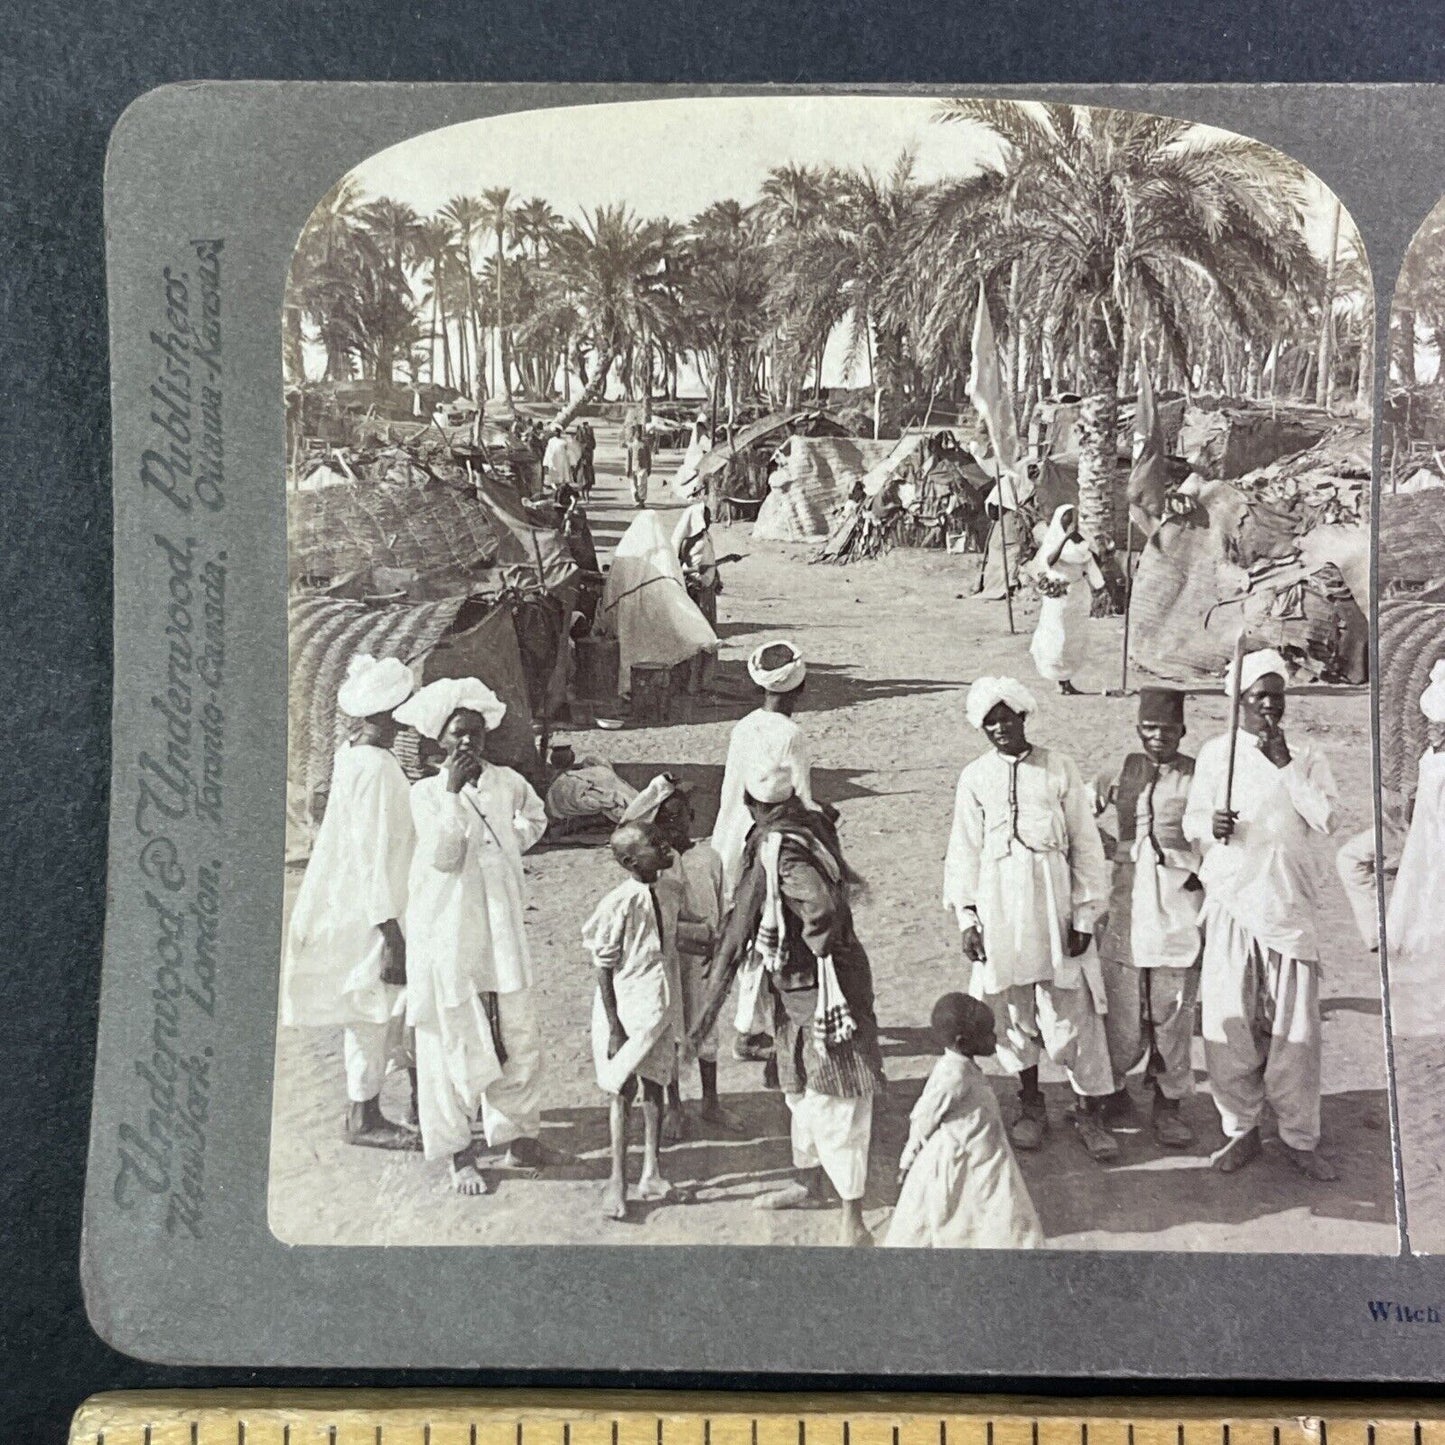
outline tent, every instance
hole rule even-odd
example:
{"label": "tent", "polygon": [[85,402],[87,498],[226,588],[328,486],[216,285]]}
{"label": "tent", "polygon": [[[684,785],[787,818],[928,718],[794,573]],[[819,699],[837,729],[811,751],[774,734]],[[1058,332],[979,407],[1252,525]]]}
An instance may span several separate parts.
{"label": "tent", "polygon": [[1406,794],[1415,787],[1417,764],[1427,745],[1427,724],[1418,702],[1430,678],[1431,667],[1445,654],[1445,603],[1385,598],[1378,605],[1379,656],[1389,661],[1381,670],[1379,685],[1379,736],[1382,787]]}
{"label": "tent", "polygon": [[1143,548],[1132,582],[1130,661],[1161,677],[1187,681],[1221,677],[1241,625],[1258,644],[1275,647],[1333,680],[1364,681],[1367,634],[1369,529],[1367,521],[1317,522],[1305,513],[1273,506],[1243,483],[1218,480],[1203,483],[1194,516],[1166,521]]}
{"label": "tent", "polygon": [[575,582],[577,569],[555,529],[532,524],[514,492],[489,477],[476,476],[476,495],[448,486],[403,487],[367,482],[291,492],[288,496],[290,581],[356,597],[404,594],[410,601],[431,600],[453,595],[539,587],[556,594]]}
{"label": "tent", "polygon": [[826,539],[831,523],[830,514],[846,500],[854,485],[889,456],[896,446],[895,442],[866,440],[850,437],[814,437],[795,435],[788,439],[783,465],[774,470],[769,479],[769,492],[763,501],[751,535],[760,540],[814,542]]}
{"label": "tent", "polygon": [[1445,497],[1439,488],[1429,488],[1407,493],[1385,492],[1380,501],[1379,570],[1382,593],[1445,596]]}
{"label": "tent", "polygon": [[730,461],[755,446],[776,446],[791,435],[816,436],[847,436],[852,435],[845,423],[823,410],[811,409],[802,411],[772,413],[746,425],[735,432],[729,441],[717,442],[698,465],[697,475],[705,480],[725,469]]}

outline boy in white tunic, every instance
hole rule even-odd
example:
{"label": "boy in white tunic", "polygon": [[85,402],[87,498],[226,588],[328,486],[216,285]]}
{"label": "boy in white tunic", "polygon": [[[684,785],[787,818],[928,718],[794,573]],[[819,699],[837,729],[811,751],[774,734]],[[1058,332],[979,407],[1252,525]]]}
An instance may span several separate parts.
{"label": "boy in white tunic", "polygon": [[660,877],[673,866],[673,856],[655,824],[632,822],[621,825],[612,835],[612,854],[630,876],[605,896],[582,930],[583,941],[592,957],[597,981],[592,1020],[592,1048],[598,1084],[610,1097],[611,1172],[604,1196],[604,1216],[621,1222],[627,1218],[626,1139],[628,1110],[641,1085],[645,1153],[636,1197],[655,1202],[679,1201],[682,1197],[661,1175],[659,1152],[664,1090],[675,1080],[680,1003],[669,953],[676,924],[678,893],[660,886]]}
{"label": "boy in white tunic", "polygon": [[416,1135],[386,1120],[379,1099],[390,1059],[402,1054],[403,1024],[396,1004],[406,979],[406,947],[402,926],[414,837],[405,774],[390,749],[397,730],[390,711],[406,700],[416,685],[411,669],[397,658],[379,659],[363,654],[353,658],[336,699],[342,712],[359,721],[359,735],[336,755],[327,807],[290,919],[283,972],[282,1021],[285,1025],[342,1026],[348,1104],[343,1136],[352,1144],[392,1149],[417,1147]]}
{"label": "boy in white tunic", "polygon": [[900,1195],[884,1242],[886,1247],[1023,1249],[1043,1246],[1043,1230],[1007,1136],[994,1092],[975,1060],[994,1054],[997,1044],[993,1014],[987,1003],[963,994],[949,993],[938,1000],[931,1014],[931,1029],[942,1051],[910,1115],[909,1137],[899,1165]]}
{"label": "boy in white tunic", "polygon": [[1206,1067],[1227,1142],[1211,1162],[1223,1173],[1235,1172],[1261,1152],[1259,1120],[1265,1102],[1274,1110],[1285,1155],[1309,1178],[1335,1179],[1335,1170],[1317,1151],[1320,1134],[1320,957],[1316,927],[1326,872],[1321,843],[1335,828],[1337,791],[1327,759],[1309,742],[1289,742],[1282,731],[1288,666],[1278,652],[1268,649],[1247,654],[1242,661],[1232,793],[1229,788],[1231,737],[1213,737],[1200,748],[1184,821],[1184,834],[1204,848],[1200,877],[1205,889],[1201,993]]}
{"label": "boy in white tunic", "polygon": [[[675,857],[673,865],[660,878],[657,887],[677,893],[676,951],[681,1003],[680,1063],[696,1057],[702,1094],[699,1118],[706,1124],[734,1133],[741,1124],[720,1102],[717,1084],[718,1030],[715,1022],[692,1043],[686,1038],[700,1017],[707,994],[708,970],[720,935],[724,913],[722,861],[708,842],[692,838],[693,812],[688,791],[670,774],[658,774],[630,806],[623,821],[653,822]],[[678,1078],[668,1091],[667,1120],[674,1122],[678,1139],[686,1132]]]}
{"label": "boy in white tunic", "polygon": [[982,677],[971,685],[966,700],[967,719],[992,743],[990,750],[963,769],[957,787],[955,813],[945,864],[944,903],[957,915],[964,955],[972,970],[970,992],[991,1005],[1000,1039],[998,1061],[1020,1080],[1020,1115],[1009,1131],[1016,1148],[1039,1148],[1049,1125],[1037,1074],[1042,1053],[1066,1070],[1077,1098],[1072,1120],[1090,1157],[1102,1163],[1117,1158],[1118,1144],[1099,1119],[1103,1101],[1114,1091],[1102,1017],[1103,989],[1092,937],[1096,919],[1107,903],[1107,866],[1089,792],[1070,756],[1029,743],[1024,722],[1037,708],[1031,693],[1013,678]]}
{"label": "boy in white tunic", "polygon": [[1194,1093],[1191,1047],[1202,941],[1199,918],[1204,894],[1198,877],[1200,848],[1184,836],[1183,819],[1194,771],[1194,759],[1178,750],[1185,733],[1183,692],[1147,686],[1140,690],[1137,731],[1143,750],[1127,755],[1116,777],[1099,782],[1098,809],[1114,806],[1117,822],[1111,901],[1099,948],[1107,1002],[1105,1026],[1116,1091],[1104,1107],[1107,1122],[1125,1122],[1133,1116],[1133,1104],[1125,1084],[1128,1073],[1147,1060],[1146,1071],[1154,1092],[1152,1123],[1157,1142],[1169,1148],[1187,1148],[1195,1141],[1193,1132],[1180,1116],[1180,1101]]}
{"label": "boy in white tunic", "polygon": [[[742,872],[744,845],[754,823],[745,800],[745,780],[752,772],[764,773],[777,767],[788,772],[797,801],[809,809],[816,808],[811,789],[811,760],[802,730],[792,717],[805,689],[806,663],[794,644],[781,640],[762,644],[749,656],[748,673],[762,694],[759,706],[736,723],[730,736],[711,845],[723,862],[726,902],[731,903]],[[757,968],[747,968],[739,978],[734,1055],[743,1060],[768,1058],[772,1042],[758,1013],[761,995],[761,974]]]}
{"label": "boy in white tunic", "polygon": [[417,841],[410,877],[407,929],[410,950],[407,1020],[415,1028],[420,1126],[427,1159],[449,1159],[453,1185],[463,1194],[486,1193],[489,1185],[472,1142],[472,1124],[479,1108],[487,1146],[507,1151],[497,1165],[529,1175],[539,1167],[541,1043],[532,992],[533,970],[524,929],[525,898],[522,856],[541,836],[547,824],[543,804],[521,774],[485,760],[485,736],[505,715],[505,704],[477,679],[442,679],[423,688],[394,716],[440,744],[445,758],[441,772],[412,786],[411,801]]}

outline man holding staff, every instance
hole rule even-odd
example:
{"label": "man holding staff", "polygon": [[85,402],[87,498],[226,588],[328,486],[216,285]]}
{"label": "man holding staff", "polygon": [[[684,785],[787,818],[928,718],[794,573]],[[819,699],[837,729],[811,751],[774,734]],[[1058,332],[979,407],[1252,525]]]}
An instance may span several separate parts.
{"label": "man holding staff", "polygon": [[1320,1136],[1320,957],[1315,925],[1325,873],[1322,841],[1336,826],[1337,789],[1326,758],[1314,744],[1287,740],[1283,731],[1288,665],[1276,650],[1267,649],[1237,656],[1226,685],[1232,704],[1231,729],[1200,747],[1184,819],[1184,834],[1205,849],[1199,875],[1205,889],[1201,990],[1206,1066],[1227,1142],[1211,1161],[1220,1172],[1235,1172],[1260,1154],[1259,1117],[1267,1101],[1277,1117],[1280,1139],[1289,1160],[1310,1179],[1331,1180],[1337,1173],[1316,1151]]}

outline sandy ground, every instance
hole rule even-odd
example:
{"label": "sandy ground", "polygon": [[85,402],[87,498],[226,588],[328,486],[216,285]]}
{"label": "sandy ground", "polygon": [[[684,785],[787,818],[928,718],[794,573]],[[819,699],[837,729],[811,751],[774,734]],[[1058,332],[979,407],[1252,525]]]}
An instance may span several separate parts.
{"label": "sandy ground", "polygon": [[1412,1252],[1433,1254],[1445,1253],[1445,1116],[1439,1104],[1445,1095],[1445,1039],[1396,1040],[1394,1047],[1395,1070],[1406,1202],[1406,1213]]}
{"label": "sandy ground", "polygon": [[[744,554],[724,571],[720,681],[738,700],[700,708],[693,723],[575,737],[637,783],[666,768],[694,783],[703,829],[710,825],[730,724],[749,708],[745,655],[769,634],[792,637],[809,657],[808,699],[798,714],[814,752],[814,792],[841,808],[844,847],[872,886],[857,923],[873,964],[889,1089],[877,1105],[866,1219],[880,1237],[889,1217],[908,1112],[933,1061],[925,1023],[937,995],[966,985],[955,928],[938,902],[955,777],[982,745],[962,719],[963,689],[976,674],[1010,672],[1036,682],[1026,648],[1036,608],[1017,603],[1017,635],[1009,636],[1003,606],[971,597],[977,561],[909,550],[848,567],[807,565],[808,548],[753,542],[746,526],[714,529],[718,554]],[[594,1082],[587,1032],[593,982],[578,927],[619,874],[600,846],[544,847],[528,857],[530,930],[547,1055],[543,1141],[566,1160],[537,1181],[505,1180],[483,1200],[452,1197],[441,1165],[345,1146],[339,1133],[344,1104],[339,1032],[279,1029],[270,1190],[271,1227],[284,1242],[313,1244],[829,1244],[836,1226],[832,1213],[767,1214],[749,1201],[789,1174],[786,1112],[780,1097],[761,1088],[761,1066],[723,1058],[720,1087],[748,1127],[740,1139],[695,1139],[665,1151],[664,1172],[697,1192],[688,1206],[636,1206],[629,1224],[604,1222],[600,1210],[607,1141],[605,1102]],[[1044,1149],[1021,1161],[1052,1248],[1388,1253],[1397,1250],[1378,965],[1358,941],[1344,897],[1332,880],[1324,912],[1324,1146],[1341,1173],[1336,1184],[1308,1184],[1280,1157],[1274,1144],[1244,1173],[1226,1178],[1207,1169],[1207,1153],[1222,1142],[1196,1051],[1201,1093],[1184,1107],[1200,1138],[1192,1153],[1164,1154],[1146,1131],[1121,1132],[1122,1159],[1107,1170],[1089,1162],[1062,1115],[1069,1091],[1054,1074],[1049,1086],[1054,1127]],[[1342,835],[1369,824],[1369,699],[1344,695],[1293,699],[1287,729],[1326,748],[1344,798]],[[1036,739],[1071,751],[1087,774],[1116,765],[1132,741],[1133,701],[1099,695],[1064,700],[1040,684]],[[600,548],[613,545],[628,521],[613,434],[603,431],[592,520]],[[1091,622],[1093,657],[1079,683],[1097,694],[1119,682],[1120,621]],[[1223,726],[1223,698],[1191,701],[1191,734],[1198,741]],[[670,488],[654,485],[653,505],[667,512],[679,505]],[[383,1104],[397,1112],[405,1076],[392,1076]],[[677,455],[663,454],[656,476],[670,477]],[[1007,1106],[1013,1085],[996,1081]],[[1439,1174],[1437,1137],[1429,1166]]]}

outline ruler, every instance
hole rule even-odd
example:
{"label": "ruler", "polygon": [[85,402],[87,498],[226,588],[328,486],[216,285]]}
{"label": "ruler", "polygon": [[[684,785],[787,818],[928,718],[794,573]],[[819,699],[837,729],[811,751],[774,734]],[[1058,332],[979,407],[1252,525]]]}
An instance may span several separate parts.
{"label": "ruler", "polygon": [[355,1391],[201,1391],[97,1395],[81,1407],[72,1426],[71,1445],[1445,1445],[1445,1404],[1316,1404],[1284,1401],[1047,1399],[905,1395],[791,1395],[566,1391],[503,1392]]}

